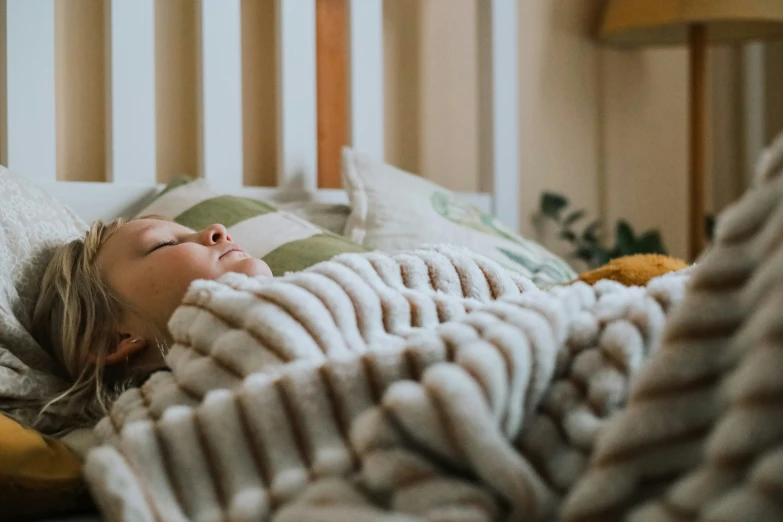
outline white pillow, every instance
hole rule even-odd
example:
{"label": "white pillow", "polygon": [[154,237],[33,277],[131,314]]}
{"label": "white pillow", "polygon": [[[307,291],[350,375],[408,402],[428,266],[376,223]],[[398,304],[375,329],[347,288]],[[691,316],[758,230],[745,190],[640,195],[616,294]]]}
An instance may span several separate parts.
{"label": "white pillow", "polygon": [[347,221],[344,235],[363,246],[387,252],[416,248],[424,244],[447,243],[468,248],[528,277],[542,288],[575,280],[576,274],[566,261],[549,251],[537,242],[520,236],[491,216],[458,198],[453,192],[427,180],[357,153],[349,148],[344,148],[342,159],[343,184],[348,193],[352,209]]}
{"label": "white pillow", "polygon": [[[29,332],[34,304],[38,294],[39,284],[54,247],[84,233],[88,226],[73,212],[30,181],[0,166],[0,411],[9,414],[24,423],[31,423],[38,413],[32,402],[67,388],[67,383],[57,375],[63,375],[55,360],[34,340]],[[41,431],[55,431],[61,427],[63,420],[54,413],[41,427]]]}

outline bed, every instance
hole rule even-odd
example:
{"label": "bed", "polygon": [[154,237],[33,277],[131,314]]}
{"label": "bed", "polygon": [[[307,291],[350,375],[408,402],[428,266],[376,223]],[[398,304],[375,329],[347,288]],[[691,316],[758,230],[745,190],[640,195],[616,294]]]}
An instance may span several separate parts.
{"label": "bed", "polygon": [[[240,36],[244,16],[259,16],[241,0],[203,0],[196,3],[198,78],[192,87],[199,104],[194,119],[198,124],[197,172],[187,173],[220,188],[222,193],[267,201],[283,199],[333,206],[351,202],[343,187],[341,157],[344,146],[380,163],[385,159],[383,0],[269,0],[273,4],[277,77],[277,145],[276,186],[245,186],[243,179],[242,47]],[[88,182],[58,180],[58,155],[65,153],[58,145],[58,68],[63,66],[57,46],[57,31],[63,31],[62,0],[5,0],[0,3],[0,54],[0,164],[32,181],[87,222],[134,216],[155,201],[165,187],[156,174],[155,0],[105,0],[102,24],[106,95],[105,180]],[[481,67],[481,185],[486,192],[459,194],[460,199],[495,217],[513,231],[520,223],[517,99],[517,6],[515,0],[494,0],[476,3],[479,10],[477,33]],[[98,520],[90,514],[66,519],[75,522]],[[86,118],[91,106],[78,108]]]}
{"label": "bed", "polygon": [[[39,380],[45,388],[62,385],[52,359],[26,330],[48,249],[83,231],[89,221],[158,213],[195,228],[205,204],[232,218],[231,235],[290,227],[295,237],[247,250],[265,260],[279,278],[200,282],[193,294],[239,290],[278,313],[255,316],[267,328],[300,332],[317,359],[281,369],[279,375],[223,371],[226,353],[190,341],[188,307],[169,324],[184,331],[173,347],[185,354],[115,406],[134,429],[125,430],[109,415],[101,426],[108,443],[94,451],[82,469],[73,438],[67,444],[38,432],[0,414],[0,459],[38,463],[30,475],[0,491],[0,519],[15,500],[50,522],[95,522],[102,518],[82,505],[71,518],[51,516],[48,503],[83,497],[82,470],[113,520],[183,520],[187,512],[240,521],[286,504],[280,520],[330,520],[497,520],[503,512],[527,520],[597,521],[606,519],[663,520],[781,520],[780,504],[768,500],[780,490],[783,467],[780,367],[781,250],[779,231],[783,225],[783,137],[761,158],[754,189],[720,217],[715,244],[697,266],[656,279],[645,287],[626,287],[614,282],[574,283],[574,271],[561,259],[515,233],[520,221],[517,114],[516,0],[478,1],[483,193],[457,194],[384,163],[382,0],[277,0],[274,4],[278,81],[276,186],[244,186],[242,88],[240,31],[246,0],[201,0],[197,5],[199,77],[194,86],[198,100],[198,169],[187,180],[158,183],[156,169],[154,0],[105,0],[107,113],[105,182],[58,181],[55,32],[58,0],[4,0],[0,14],[5,60],[0,79],[0,164],[0,218],[0,284],[0,396],[23,400]],[[370,349],[334,360],[324,357],[308,326],[332,298],[358,317],[351,297],[301,292],[311,266],[343,271],[356,260],[354,276],[369,265],[357,287],[368,296],[367,315],[385,336],[388,314],[405,325],[381,355]],[[355,465],[357,439],[332,421],[357,397],[363,400],[349,426],[367,429],[361,458],[368,494],[338,472],[312,484],[314,460],[326,470]],[[330,209],[345,218],[329,231],[273,203],[279,201]],[[313,306],[282,306],[269,297],[288,284]],[[188,403],[183,382],[207,392],[214,377],[235,385]],[[410,336],[416,310],[427,310],[434,326],[445,312],[455,319]],[[457,245],[390,256],[402,243],[417,244],[427,238]],[[424,287],[377,285],[381,271],[396,282],[414,274]],[[216,307],[198,304],[217,326],[237,329]],[[247,479],[256,485],[226,500],[223,491]],[[267,356],[259,345],[236,358],[243,363]],[[238,402],[273,399],[241,414]],[[51,477],[52,459],[71,476]],[[302,257],[296,267],[285,263],[296,250]],[[252,421],[263,434],[259,439],[245,425]],[[264,457],[282,466],[262,470]],[[327,243],[319,261],[310,255]],[[433,517],[408,517],[417,509]],[[262,422],[273,413],[281,422]]]}
{"label": "bed", "polygon": [[[156,177],[154,29],[155,13],[153,0],[107,0],[105,21],[108,104],[106,183],[57,182],[55,23],[56,0],[34,2],[7,0],[5,15],[7,32],[4,131],[1,163],[36,180],[88,220],[133,214],[158,187]],[[383,8],[381,0],[278,0],[275,5],[278,104],[277,187],[294,185],[322,201],[339,202],[347,200],[340,190],[339,153],[345,144],[376,159],[384,160]],[[242,133],[241,0],[203,0],[198,6],[200,75],[198,83],[200,134],[200,172],[193,173],[236,192],[264,197],[274,193],[276,187],[243,187]],[[481,70],[482,122],[481,158],[484,192],[464,196],[515,229],[519,223],[517,89],[516,2],[509,0],[478,2],[480,11],[478,32]],[[346,46],[331,45],[335,37]]]}

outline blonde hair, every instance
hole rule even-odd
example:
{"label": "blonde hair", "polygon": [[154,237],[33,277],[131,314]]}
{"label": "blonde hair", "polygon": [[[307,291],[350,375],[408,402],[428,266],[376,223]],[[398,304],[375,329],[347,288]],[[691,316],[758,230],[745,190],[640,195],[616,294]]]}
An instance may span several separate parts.
{"label": "blonde hair", "polygon": [[40,292],[33,313],[32,333],[35,339],[59,361],[73,384],[69,389],[42,402],[38,420],[55,404],[63,402],[73,406],[66,411],[73,427],[90,426],[107,414],[112,402],[137,379],[123,377],[105,365],[107,355],[116,347],[119,340],[119,323],[122,313],[131,307],[106,282],[96,264],[97,255],[107,240],[124,224],[125,220],[119,219],[108,223],[100,221],[94,222],[84,236],[59,247],[55,252],[42,278]]}

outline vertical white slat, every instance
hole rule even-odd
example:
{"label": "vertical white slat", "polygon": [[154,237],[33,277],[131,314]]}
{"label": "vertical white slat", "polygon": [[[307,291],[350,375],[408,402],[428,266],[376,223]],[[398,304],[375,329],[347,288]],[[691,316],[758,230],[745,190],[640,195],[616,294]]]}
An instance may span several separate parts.
{"label": "vertical white slat", "polygon": [[109,61],[108,68],[110,91],[108,155],[108,179],[115,183],[130,184],[154,184],[156,180],[155,68],[154,15],[154,0],[112,0],[107,6],[109,17]]}
{"label": "vertical white slat", "polygon": [[52,181],[56,179],[55,79],[54,14],[54,0],[7,0],[7,72],[8,166],[21,174],[43,181]]}
{"label": "vertical white slat", "polygon": [[280,186],[294,184],[305,190],[317,190],[317,134],[316,87],[316,13],[315,0],[277,0],[278,56],[278,182]]}
{"label": "vertical white slat", "polygon": [[481,175],[488,177],[486,185],[490,186],[493,200],[493,211],[497,218],[509,227],[518,230],[520,225],[519,161],[518,66],[518,39],[517,0],[482,0],[479,4],[478,28],[479,42],[480,110],[479,150]]}
{"label": "vertical white slat", "polygon": [[380,161],[384,160],[384,119],[383,36],[383,0],[350,0],[349,6],[350,14],[350,104],[351,110],[350,122],[352,148]]}
{"label": "vertical white slat", "polygon": [[209,181],[220,182],[221,187],[242,187],[243,181],[242,89],[241,72],[241,16],[240,0],[201,0],[201,108],[202,112],[201,131],[201,142],[203,176]]}
{"label": "vertical white slat", "polygon": [[744,122],[746,179],[749,185],[752,181],[756,165],[765,146],[766,121],[765,116],[765,54],[764,43],[751,43],[744,46],[743,50],[744,70]]}

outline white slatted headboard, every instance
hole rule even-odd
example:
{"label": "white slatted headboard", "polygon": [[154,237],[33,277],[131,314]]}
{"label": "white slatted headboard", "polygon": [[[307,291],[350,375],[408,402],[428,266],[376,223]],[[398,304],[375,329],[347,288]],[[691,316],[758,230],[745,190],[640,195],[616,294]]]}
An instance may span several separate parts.
{"label": "white slatted headboard", "polygon": [[[35,179],[89,220],[130,214],[142,207],[160,187],[156,180],[155,0],[105,0],[106,68],[107,85],[106,182],[79,182],[57,181],[55,86],[55,3],[68,0],[4,0],[6,43],[6,121],[1,121],[7,149],[0,154],[12,169]],[[317,83],[333,81],[326,75],[317,78],[317,2],[345,2],[348,64],[347,144],[382,161],[384,153],[383,0],[276,0],[277,65],[278,187],[292,183],[312,193],[321,201],[346,202],[343,190],[318,188]],[[197,31],[199,68],[198,103],[201,133],[198,147],[200,174],[227,191],[264,197],[274,195],[275,187],[243,187],[243,162],[241,0],[200,0]],[[481,113],[480,151],[483,193],[463,195],[485,210],[490,210],[512,227],[519,224],[517,72],[517,0],[478,0]]]}

